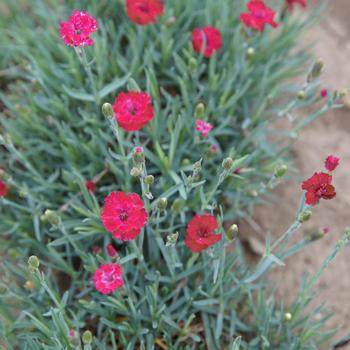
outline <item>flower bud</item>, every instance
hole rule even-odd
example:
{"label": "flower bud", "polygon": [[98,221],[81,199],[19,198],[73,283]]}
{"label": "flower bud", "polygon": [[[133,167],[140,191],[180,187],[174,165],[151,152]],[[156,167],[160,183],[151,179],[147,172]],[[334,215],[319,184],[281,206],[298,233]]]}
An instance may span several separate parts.
{"label": "flower bud", "polygon": [[83,333],[82,338],[82,340],[84,345],[88,345],[91,344],[93,336],[91,332],[92,331],[87,330]]}
{"label": "flower bud", "polygon": [[197,60],[195,58],[191,57],[189,60],[188,67],[189,65],[189,69],[192,73],[193,72],[197,70]]}
{"label": "flower bud", "polygon": [[230,157],[228,157],[224,159],[222,163],[222,167],[226,170],[230,170],[233,164],[233,159]]}
{"label": "flower bud", "polygon": [[256,198],[258,196],[258,192],[256,190],[252,189],[253,190],[249,190],[248,189],[247,194],[249,197]]}
{"label": "flower bud", "polygon": [[196,162],[193,164],[193,170],[195,173],[199,173],[202,169],[201,160]]}
{"label": "flower bud", "polygon": [[144,183],[147,185],[152,185],[154,182],[154,176],[152,175],[147,175],[144,179]]}
{"label": "flower bud", "polygon": [[299,222],[302,223],[306,222],[306,221],[310,220],[311,216],[312,216],[312,212],[309,210],[307,210],[299,214],[298,219]]}
{"label": "flower bud", "polygon": [[169,17],[166,21],[165,24],[167,27],[168,27],[172,26],[176,21],[176,17],[174,16]]}
{"label": "flower bud", "polygon": [[102,106],[102,112],[104,116],[108,119],[112,119],[114,117],[114,113],[112,105],[109,103],[104,103]]}
{"label": "flower bud", "polygon": [[195,117],[196,119],[200,117],[204,114],[205,110],[205,105],[201,102],[202,103],[198,103],[195,110]]}
{"label": "flower bud", "polygon": [[181,199],[177,198],[178,199],[175,199],[171,207],[172,212],[176,214],[177,213],[179,213],[182,207],[182,203],[183,204]]}
{"label": "flower bud", "polygon": [[118,255],[117,251],[112,244],[108,244],[107,247],[107,253],[109,257],[113,258],[117,256]]}
{"label": "flower bud", "polygon": [[246,54],[247,58],[249,58],[253,57],[255,53],[255,49],[251,47],[250,47],[246,50]]}
{"label": "flower bud", "polygon": [[320,59],[318,59],[313,65],[310,72],[307,77],[307,82],[309,83],[320,76],[322,72],[324,66],[324,62]]}
{"label": "flower bud", "polygon": [[61,221],[61,219],[59,215],[54,211],[53,210],[47,209],[44,213],[40,218],[43,223],[47,222],[54,226],[56,226],[60,225]]}
{"label": "flower bud", "polygon": [[234,240],[236,237],[238,233],[238,226],[235,224],[233,224],[233,226],[232,224],[226,233],[226,237],[227,236],[229,240]]}
{"label": "flower bud", "polygon": [[167,198],[163,197],[164,198],[160,198],[157,203],[157,208],[160,210],[158,211],[162,211],[166,210],[167,206],[168,203]]}
{"label": "flower bud", "polygon": [[292,318],[292,314],[288,312],[287,311],[284,315],[284,319],[287,321],[290,321]]}
{"label": "flower bud", "polygon": [[179,235],[179,233],[177,232],[170,234],[167,236],[166,247],[175,246],[177,242]]}
{"label": "flower bud", "polygon": [[185,166],[189,166],[191,163],[191,162],[188,158],[184,158],[181,163],[183,167],[184,166],[185,168]]}
{"label": "flower bud", "polygon": [[39,268],[40,264],[40,262],[37,256],[33,255],[29,257],[28,261],[29,269],[33,272]]}
{"label": "flower bud", "polygon": [[34,288],[34,284],[32,282],[27,280],[23,286],[25,289],[30,290]]}
{"label": "flower bud", "polygon": [[342,98],[346,97],[348,93],[348,90],[346,89],[342,89],[339,93],[339,97]]}
{"label": "flower bud", "polygon": [[142,170],[136,167],[133,167],[130,172],[130,175],[133,177],[138,177],[142,174]]}
{"label": "flower bud", "polygon": [[142,147],[139,146],[134,148],[133,154],[132,156],[134,164],[138,165],[145,162],[145,157],[143,147]]}
{"label": "flower bud", "polygon": [[280,178],[284,176],[288,169],[289,168],[285,165],[280,165],[275,168],[274,176],[277,178]]}
{"label": "flower bud", "polygon": [[304,100],[306,96],[306,94],[304,90],[300,90],[299,92],[298,90],[297,97],[299,100]]}

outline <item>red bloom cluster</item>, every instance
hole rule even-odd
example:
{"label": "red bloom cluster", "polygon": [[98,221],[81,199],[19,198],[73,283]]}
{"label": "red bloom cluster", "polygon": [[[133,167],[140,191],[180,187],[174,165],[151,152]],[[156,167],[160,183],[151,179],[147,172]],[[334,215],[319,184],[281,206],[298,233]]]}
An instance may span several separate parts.
{"label": "red bloom cluster", "polygon": [[295,4],[298,4],[305,8],[306,6],[306,0],[286,0],[287,6],[289,10],[292,10]]}
{"label": "red bloom cluster", "polygon": [[110,294],[116,290],[124,285],[124,282],[122,278],[122,269],[120,265],[116,263],[112,264],[102,264],[95,272],[93,276],[93,282],[96,290],[103,294]]}
{"label": "red bloom cluster", "polygon": [[69,18],[67,22],[60,22],[60,35],[63,41],[66,45],[78,47],[79,46],[89,46],[93,45],[94,41],[89,36],[98,29],[98,24],[96,19],[87,12],[78,10],[74,10]]}
{"label": "red bloom cluster", "polygon": [[196,252],[200,252],[204,250],[213,245],[221,240],[221,234],[214,234],[213,232],[218,229],[218,225],[216,220],[214,216],[207,214],[202,215],[197,215],[192,218],[188,224],[186,234],[185,240],[185,244],[191,251]]}
{"label": "red bloom cluster", "polygon": [[8,191],[8,187],[5,182],[4,183],[1,179],[0,181],[0,198],[3,197],[5,197],[7,195]]}
{"label": "red bloom cluster", "polygon": [[197,28],[192,31],[192,43],[194,51],[198,53],[204,52],[205,57],[209,58],[217,51],[222,48],[222,37],[221,32],[216,28],[211,26],[207,26],[202,28]]}
{"label": "red bloom cluster", "polygon": [[113,106],[115,117],[120,127],[126,131],[136,131],[142,128],[152,120],[154,116],[154,111],[151,98],[146,92],[141,92],[131,91],[126,93],[120,93],[115,99]]}
{"label": "red bloom cluster", "polygon": [[326,199],[333,199],[336,195],[335,189],[332,183],[332,176],[326,173],[321,172],[315,173],[312,177],[302,183],[302,189],[306,191],[306,204],[314,206],[318,203],[321,198]]}
{"label": "red bloom cluster", "polygon": [[96,190],[96,184],[95,182],[91,180],[87,180],[86,182],[85,180],[85,186],[89,192],[94,193]]}
{"label": "red bloom cluster", "polygon": [[240,19],[247,27],[255,29],[261,32],[264,30],[266,24],[268,24],[275,28],[279,25],[274,19],[276,12],[272,9],[267,6],[262,0],[251,0],[247,5],[249,12],[245,13],[241,13]]}
{"label": "red bloom cluster", "polygon": [[330,172],[336,169],[339,164],[340,158],[332,155],[330,155],[326,158],[325,163],[325,168]]}
{"label": "red bloom cluster", "polygon": [[105,198],[104,205],[101,214],[101,220],[106,230],[112,233],[113,237],[120,240],[126,241],[134,239],[140,234],[141,230],[146,224],[148,217],[147,213],[144,207],[144,204],[139,195],[135,193],[127,194],[123,192],[112,192]]}
{"label": "red bloom cluster", "polygon": [[164,6],[161,0],[126,0],[126,10],[127,14],[131,21],[140,25],[145,25],[152,24],[156,22],[156,17],[162,15],[164,11]]}

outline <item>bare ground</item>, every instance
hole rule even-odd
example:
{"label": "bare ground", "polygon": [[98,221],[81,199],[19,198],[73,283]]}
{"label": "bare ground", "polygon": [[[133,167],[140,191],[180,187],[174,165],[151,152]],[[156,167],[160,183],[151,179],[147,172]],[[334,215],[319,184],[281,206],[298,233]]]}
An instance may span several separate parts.
{"label": "bare ground", "polygon": [[[330,227],[330,233],[302,252],[289,259],[285,268],[276,268],[271,277],[279,279],[279,294],[287,303],[292,301],[298,290],[303,272],[313,274],[319,268],[323,261],[342,234],[345,228],[350,226],[350,106],[349,100],[347,96],[345,108],[331,112],[309,125],[299,136],[293,150],[296,160],[296,166],[304,178],[311,176],[314,172],[322,170],[323,161],[328,154],[333,154],[341,157],[341,164],[334,174],[334,180],[337,191],[337,197],[331,201],[323,201],[313,211],[313,216],[308,226],[321,227]],[[314,44],[313,51],[313,56],[323,58],[325,65],[324,79],[325,87],[332,90],[350,87],[350,67],[349,63],[350,53],[350,0],[332,0],[325,14],[324,19],[309,31],[302,40],[302,45]],[[346,246],[323,274],[319,282],[319,286],[322,290],[318,297],[319,302],[326,301],[329,309],[335,316],[329,321],[328,326],[340,328],[337,338],[350,334],[350,246]],[[261,227],[263,232],[271,232],[274,237],[280,235],[293,222],[301,191],[299,181],[290,181],[277,189],[276,193],[280,200],[279,204],[258,207],[255,211],[254,218]],[[241,230],[241,236],[252,236],[252,229],[244,225]],[[350,349],[350,343],[340,349]],[[298,237],[304,235],[301,230]]]}

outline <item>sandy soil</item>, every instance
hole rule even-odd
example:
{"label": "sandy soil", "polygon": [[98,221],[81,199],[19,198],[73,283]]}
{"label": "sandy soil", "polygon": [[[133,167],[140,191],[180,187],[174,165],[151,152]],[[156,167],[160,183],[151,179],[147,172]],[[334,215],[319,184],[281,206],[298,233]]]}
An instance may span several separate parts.
{"label": "sandy soil", "polygon": [[[327,226],[331,230],[329,234],[312,245],[306,250],[289,259],[286,267],[276,269],[272,277],[280,279],[279,295],[287,302],[292,300],[300,285],[300,278],[303,272],[310,274],[315,272],[340,237],[345,228],[350,225],[350,109],[349,96],[346,101],[347,106],[343,109],[328,113],[310,125],[301,134],[293,149],[296,159],[296,166],[304,177],[310,177],[314,171],[322,169],[323,161],[328,154],[333,154],[341,157],[341,165],[334,174],[334,180],[337,191],[337,198],[331,201],[324,201],[314,210],[312,219],[308,225],[322,228]],[[310,30],[302,40],[302,45],[313,43],[313,56],[322,58],[325,62],[324,83],[330,89],[341,89],[350,87],[350,23],[349,19],[350,9],[350,0],[332,0],[323,20]],[[323,289],[318,298],[320,302],[326,301],[329,309],[335,314],[328,325],[340,327],[337,338],[350,334],[350,246],[347,246],[321,277],[319,285]],[[275,205],[265,206],[256,208],[254,217],[264,232],[271,232],[275,237],[284,231],[293,221],[300,196],[300,182],[290,181],[277,189],[276,193],[282,201]],[[252,229],[244,225],[241,229],[241,236],[252,235]],[[340,348],[350,350],[350,343]],[[301,237],[304,232],[299,232],[297,236]],[[256,237],[260,236],[255,232]]]}

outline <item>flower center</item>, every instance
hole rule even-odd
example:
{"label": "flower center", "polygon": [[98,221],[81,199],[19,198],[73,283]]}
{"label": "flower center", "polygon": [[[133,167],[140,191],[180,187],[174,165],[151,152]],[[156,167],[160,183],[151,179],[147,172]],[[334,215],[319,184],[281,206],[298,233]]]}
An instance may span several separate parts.
{"label": "flower center", "polygon": [[138,5],[138,7],[141,12],[148,13],[149,11],[149,7],[146,3],[142,3]]}
{"label": "flower center", "polygon": [[199,237],[204,238],[209,236],[209,232],[208,232],[207,228],[200,228],[199,230],[198,228],[197,234]]}
{"label": "flower center", "polygon": [[128,101],[127,103],[127,107],[128,113],[132,115],[133,116],[135,116],[137,113],[137,109],[133,102],[132,101]]}
{"label": "flower center", "polygon": [[262,10],[256,10],[255,14],[256,18],[260,19],[264,19],[265,17],[265,12]]}
{"label": "flower center", "polygon": [[113,274],[104,274],[103,277],[103,282],[106,283],[110,283],[114,281],[114,278]]}
{"label": "flower center", "polygon": [[119,215],[119,219],[124,222],[125,221],[128,219],[128,214],[127,212],[123,212]]}
{"label": "flower center", "polygon": [[322,185],[317,189],[316,194],[319,198],[320,197],[326,192],[326,185],[322,184],[324,185]]}

